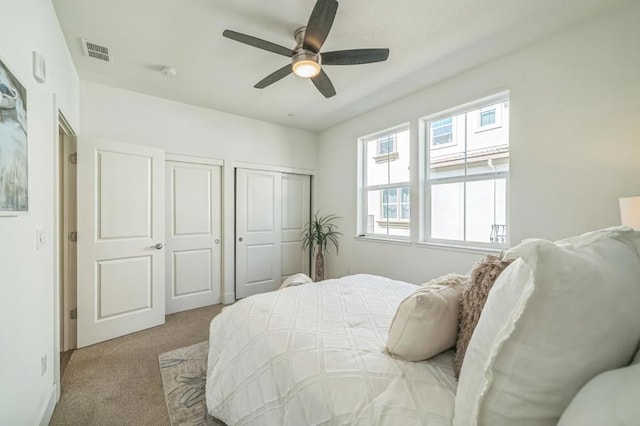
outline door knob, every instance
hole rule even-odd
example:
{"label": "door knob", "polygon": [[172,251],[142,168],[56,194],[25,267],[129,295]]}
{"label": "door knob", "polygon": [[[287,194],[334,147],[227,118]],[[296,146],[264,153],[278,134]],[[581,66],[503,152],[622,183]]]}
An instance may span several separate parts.
{"label": "door knob", "polygon": [[163,246],[161,243],[158,243],[152,246],[151,247],[151,248],[160,250],[161,248],[162,250]]}
{"label": "door knob", "polygon": [[238,239],[239,242],[242,242],[243,240],[242,236],[241,238],[240,236]]}
{"label": "door knob", "polygon": [[218,240],[217,238],[215,241],[215,244],[219,244],[220,242],[219,238]]}

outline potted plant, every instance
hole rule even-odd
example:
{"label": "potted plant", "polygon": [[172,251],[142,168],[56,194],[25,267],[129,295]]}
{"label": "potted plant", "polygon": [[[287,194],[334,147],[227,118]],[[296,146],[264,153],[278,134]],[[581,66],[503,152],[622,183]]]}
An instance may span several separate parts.
{"label": "potted plant", "polygon": [[305,230],[302,236],[303,240],[303,249],[310,249],[311,253],[315,255],[315,282],[324,280],[324,256],[328,251],[330,242],[336,249],[336,253],[338,253],[338,237],[343,234],[337,230],[337,226],[332,222],[340,217],[332,214],[324,216],[320,216],[317,210],[311,220],[307,225]]}

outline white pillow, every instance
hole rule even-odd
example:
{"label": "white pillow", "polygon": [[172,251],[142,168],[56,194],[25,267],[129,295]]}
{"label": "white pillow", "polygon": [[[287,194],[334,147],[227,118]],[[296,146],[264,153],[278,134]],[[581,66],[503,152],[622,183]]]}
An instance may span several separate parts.
{"label": "white pillow", "polygon": [[300,285],[308,283],[312,283],[314,281],[310,277],[303,273],[298,273],[289,277],[284,281],[280,287],[281,290],[288,287]]}
{"label": "white pillow", "polygon": [[601,374],[590,381],[585,385],[571,402],[561,417],[558,426],[598,426],[605,425],[628,426],[637,426],[640,422],[640,365],[636,364],[627,367],[606,372]]}
{"label": "white pillow", "polygon": [[432,281],[421,287],[401,302],[391,323],[386,346],[388,353],[397,358],[408,361],[420,361],[425,360],[453,347],[457,341],[458,323],[458,315],[460,307],[460,299],[463,289],[469,278],[461,275],[450,274]]}
{"label": "white pillow", "polygon": [[610,229],[592,233],[556,244],[541,240],[528,241],[509,251],[505,257],[518,259],[502,273],[491,290],[466,354],[461,373],[456,396],[454,426],[483,425],[555,425],[560,416],[581,387],[599,373],[627,365],[635,352],[640,338],[640,255],[640,233],[625,229]]}

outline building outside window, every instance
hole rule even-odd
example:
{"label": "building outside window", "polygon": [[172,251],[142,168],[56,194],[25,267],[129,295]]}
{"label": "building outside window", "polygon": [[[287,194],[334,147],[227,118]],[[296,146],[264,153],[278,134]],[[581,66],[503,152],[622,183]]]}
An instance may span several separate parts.
{"label": "building outside window", "polygon": [[410,220],[410,190],[407,186],[402,188],[386,189],[382,190],[382,219],[403,219]]}
{"label": "building outside window", "polygon": [[482,127],[490,125],[495,124],[496,120],[496,112],[495,108],[492,108],[492,109],[485,111],[480,112],[480,126]]}
{"label": "building outside window", "polygon": [[431,123],[430,129],[431,133],[431,145],[435,147],[440,146],[451,144],[453,141],[453,122],[452,118],[446,118],[441,120]]}
{"label": "building outside window", "polygon": [[410,234],[410,137],[408,125],[403,126],[376,134],[359,140],[359,162],[358,166],[360,195],[358,204],[359,230],[359,235],[400,238],[408,238]]}
{"label": "building outside window", "polygon": [[[509,169],[509,106],[508,95],[501,96],[425,118],[422,123],[427,129],[424,142],[426,158],[424,174],[426,182],[423,192],[425,196],[424,241],[431,242],[478,246],[504,246],[507,242],[507,184]],[[451,141],[443,147],[440,140],[444,123],[451,126]]]}
{"label": "building outside window", "polygon": [[395,152],[395,140],[394,135],[389,135],[389,136],[378,139],[377,145],[378,147],[378,155],[382,155],[389,154]]}
{"label": "building outside window", "polygon": [[500,108],[496,105],[485,107],[477,110],[478,114],[478,120],[476,128],[476,132],[498,129],[502,126],[502,108]]}

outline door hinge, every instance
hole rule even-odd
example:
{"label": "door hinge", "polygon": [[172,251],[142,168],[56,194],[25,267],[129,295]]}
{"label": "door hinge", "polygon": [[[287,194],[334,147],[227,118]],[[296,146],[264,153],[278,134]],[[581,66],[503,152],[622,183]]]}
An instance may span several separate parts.
{"label": "door hinge", "polygon": [[68,237],[70,242],[77,242],[77,232],[75,231],[71,232],[70,232]]}
{"label": "door hinge", "polygon": [[70,319],[77,319],[77,308],[75,308],[70,311]]}
{"label": "door hinge", "polygon": [[77,164],[77,153],[73,153],[69,155],[69,162],[72,164]]}

